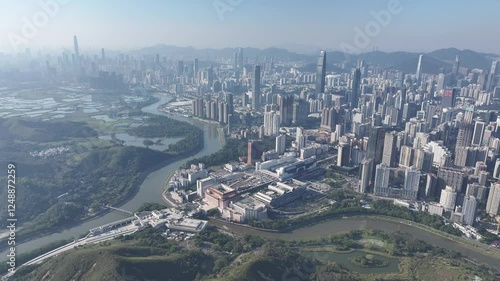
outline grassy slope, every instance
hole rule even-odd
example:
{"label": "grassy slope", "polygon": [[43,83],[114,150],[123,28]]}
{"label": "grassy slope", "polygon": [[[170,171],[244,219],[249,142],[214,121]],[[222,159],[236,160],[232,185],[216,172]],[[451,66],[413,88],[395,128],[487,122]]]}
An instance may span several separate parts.
{"label": "grassy slope", "polygon": [[81,122],[55,121],[46,122],[11,118],[8,119],[0,118],[0,140],[10,141],[19,140],[27,141],[44,142],[59,141],[68,138],[94,137],[98,135],[94,130],[88,127],[85,123]]}
{"label": "grassy slope", "polygon": [[26,281],[30,280],[45,281],[74,280],[88,281],[107,280],[113,281],[134,280],[193,280],[198,272],[203,270],[204,256],[189,252],[177,254],[166,254],[164,250],[127,244],[121,244],[123,245],[94,247],[87,249],[80,249],[69,252],[57,257],[42,265],[29,274],[15,276],[13,280],[20,281]]}

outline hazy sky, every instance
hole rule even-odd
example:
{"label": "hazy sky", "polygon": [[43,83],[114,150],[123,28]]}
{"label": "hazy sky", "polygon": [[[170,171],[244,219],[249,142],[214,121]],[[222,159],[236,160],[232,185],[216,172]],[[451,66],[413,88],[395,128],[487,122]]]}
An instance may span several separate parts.
{"label": "hazy sky", "polygon": [[[22,50],[27,46],[34,48],[38,46],[71,46],[74,33],[78,36],[81,49],[96,48],[127,49],[164,43],[170,45],[219,48],[240,46],[261,48],[294,44],[310,46],[314,52],[316,48],[340,50],[342,42],[356,47],[361,51],[371,51],[374,45],[382,51],[427,51],[447,47],[466,48],[481,51],[500,53],[500,39],[498,28],[500,24],[500,0],[472,1],[468,0],[284,0],[87,0],[0,0],[0,51],[13,51],[11,40]],[[373,12],[386,10],[393,1],[397,8],[386,25],[377,30],[375,26],[367,42],[355,45],[356,27],[363,30],[374,21]],[[41,3],[66,2],[66,4],[58,4],[59,10],[45,18]],[[26,29],[25,19],[32,23],[37,16],[40,28],[25,37],[22,28]]]}

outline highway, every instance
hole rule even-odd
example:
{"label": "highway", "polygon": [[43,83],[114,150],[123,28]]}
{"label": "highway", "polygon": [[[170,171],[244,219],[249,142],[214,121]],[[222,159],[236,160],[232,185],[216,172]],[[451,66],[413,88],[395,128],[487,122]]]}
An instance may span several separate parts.
{"label": "highway", "polygon": [[[90,234],[83,238],[79,239],[55,249],[51,251],[37,257],[17,267],[17,268],[28,265],[38,264],[44,261],[49,258],[56,256],[66,251],[82,246],[89,244],[95,244],[106,241],[111,240],[117,237],[124,235],[130,235],[134,233],[140,229],[140,226],[137,226],[132,223],[130,224],[95,235]],[[0,280],[4,281],[9,279],[15,272],[12,272],[1,277]]]}

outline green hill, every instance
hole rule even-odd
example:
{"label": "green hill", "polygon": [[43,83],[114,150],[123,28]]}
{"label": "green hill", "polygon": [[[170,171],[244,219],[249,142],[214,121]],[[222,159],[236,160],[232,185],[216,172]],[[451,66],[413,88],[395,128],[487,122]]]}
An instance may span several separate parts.
{"label": "green hill", "polygon": [[194,280],[199,272],[203,272],[203,265],[211,261],[209,257],[201,253],[192,251],[181,253],[169,254],[166,250],[123,244],[115,246],[108,246],[94,247],[87,249],[79,249],[63,254],[42,265],[32,272],[26,274],[20,273],[13,280],[22,281],[20,280],[55,281],[63,280],[96,281],[107,280],[111,281],[156,280]]}
{"label": "green hill", "polygon": [[83,122],[55,121],[44,121],[28,120],[13,118],[0,118],[0,140],[12,141],[17,140],[39,142],[48,142],[64,140],[70,138],[78,138],[95,137],[97,136],[97,132],[89,127]]}

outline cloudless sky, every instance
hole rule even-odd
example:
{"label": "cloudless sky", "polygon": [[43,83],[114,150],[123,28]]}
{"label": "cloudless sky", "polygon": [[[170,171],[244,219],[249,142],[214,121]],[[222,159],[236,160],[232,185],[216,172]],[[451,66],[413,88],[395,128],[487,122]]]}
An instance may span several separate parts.
{"label": "cloudless sky", "polygon": [[[130,49],[158,44],[189,46],[200,48],[247,47],[281,47],[302,45],[313,52],[318,48],[339,50],[342,43],[354,46],[361,52],[371,51],[375,45],[382,51],[430,51],[441,48],[452,47],[488,52],[500,53],[500,0],[473,1],[469,0],[140,0],[0,0],[0,51],[9,52],[13,50],[10,38],[18,36],[24,38],[22,31],[26,19],[30,22],[43,11],[40,3],[67,2],[59,5],[59,11],[48,17],[47,24],[37,29],[32,38],[25,38],[19,48],[44,46],[55,47],[63,46],[71,47],[74,33],[78,36],[81,49],[95,48]],[[364,45],[355,45],[356,28],[362,30],[374,20],[372,13],[388,9],[389,2],[397,2],[401,8],[401,13],[392,14],[388,25],[375,32]]]}

